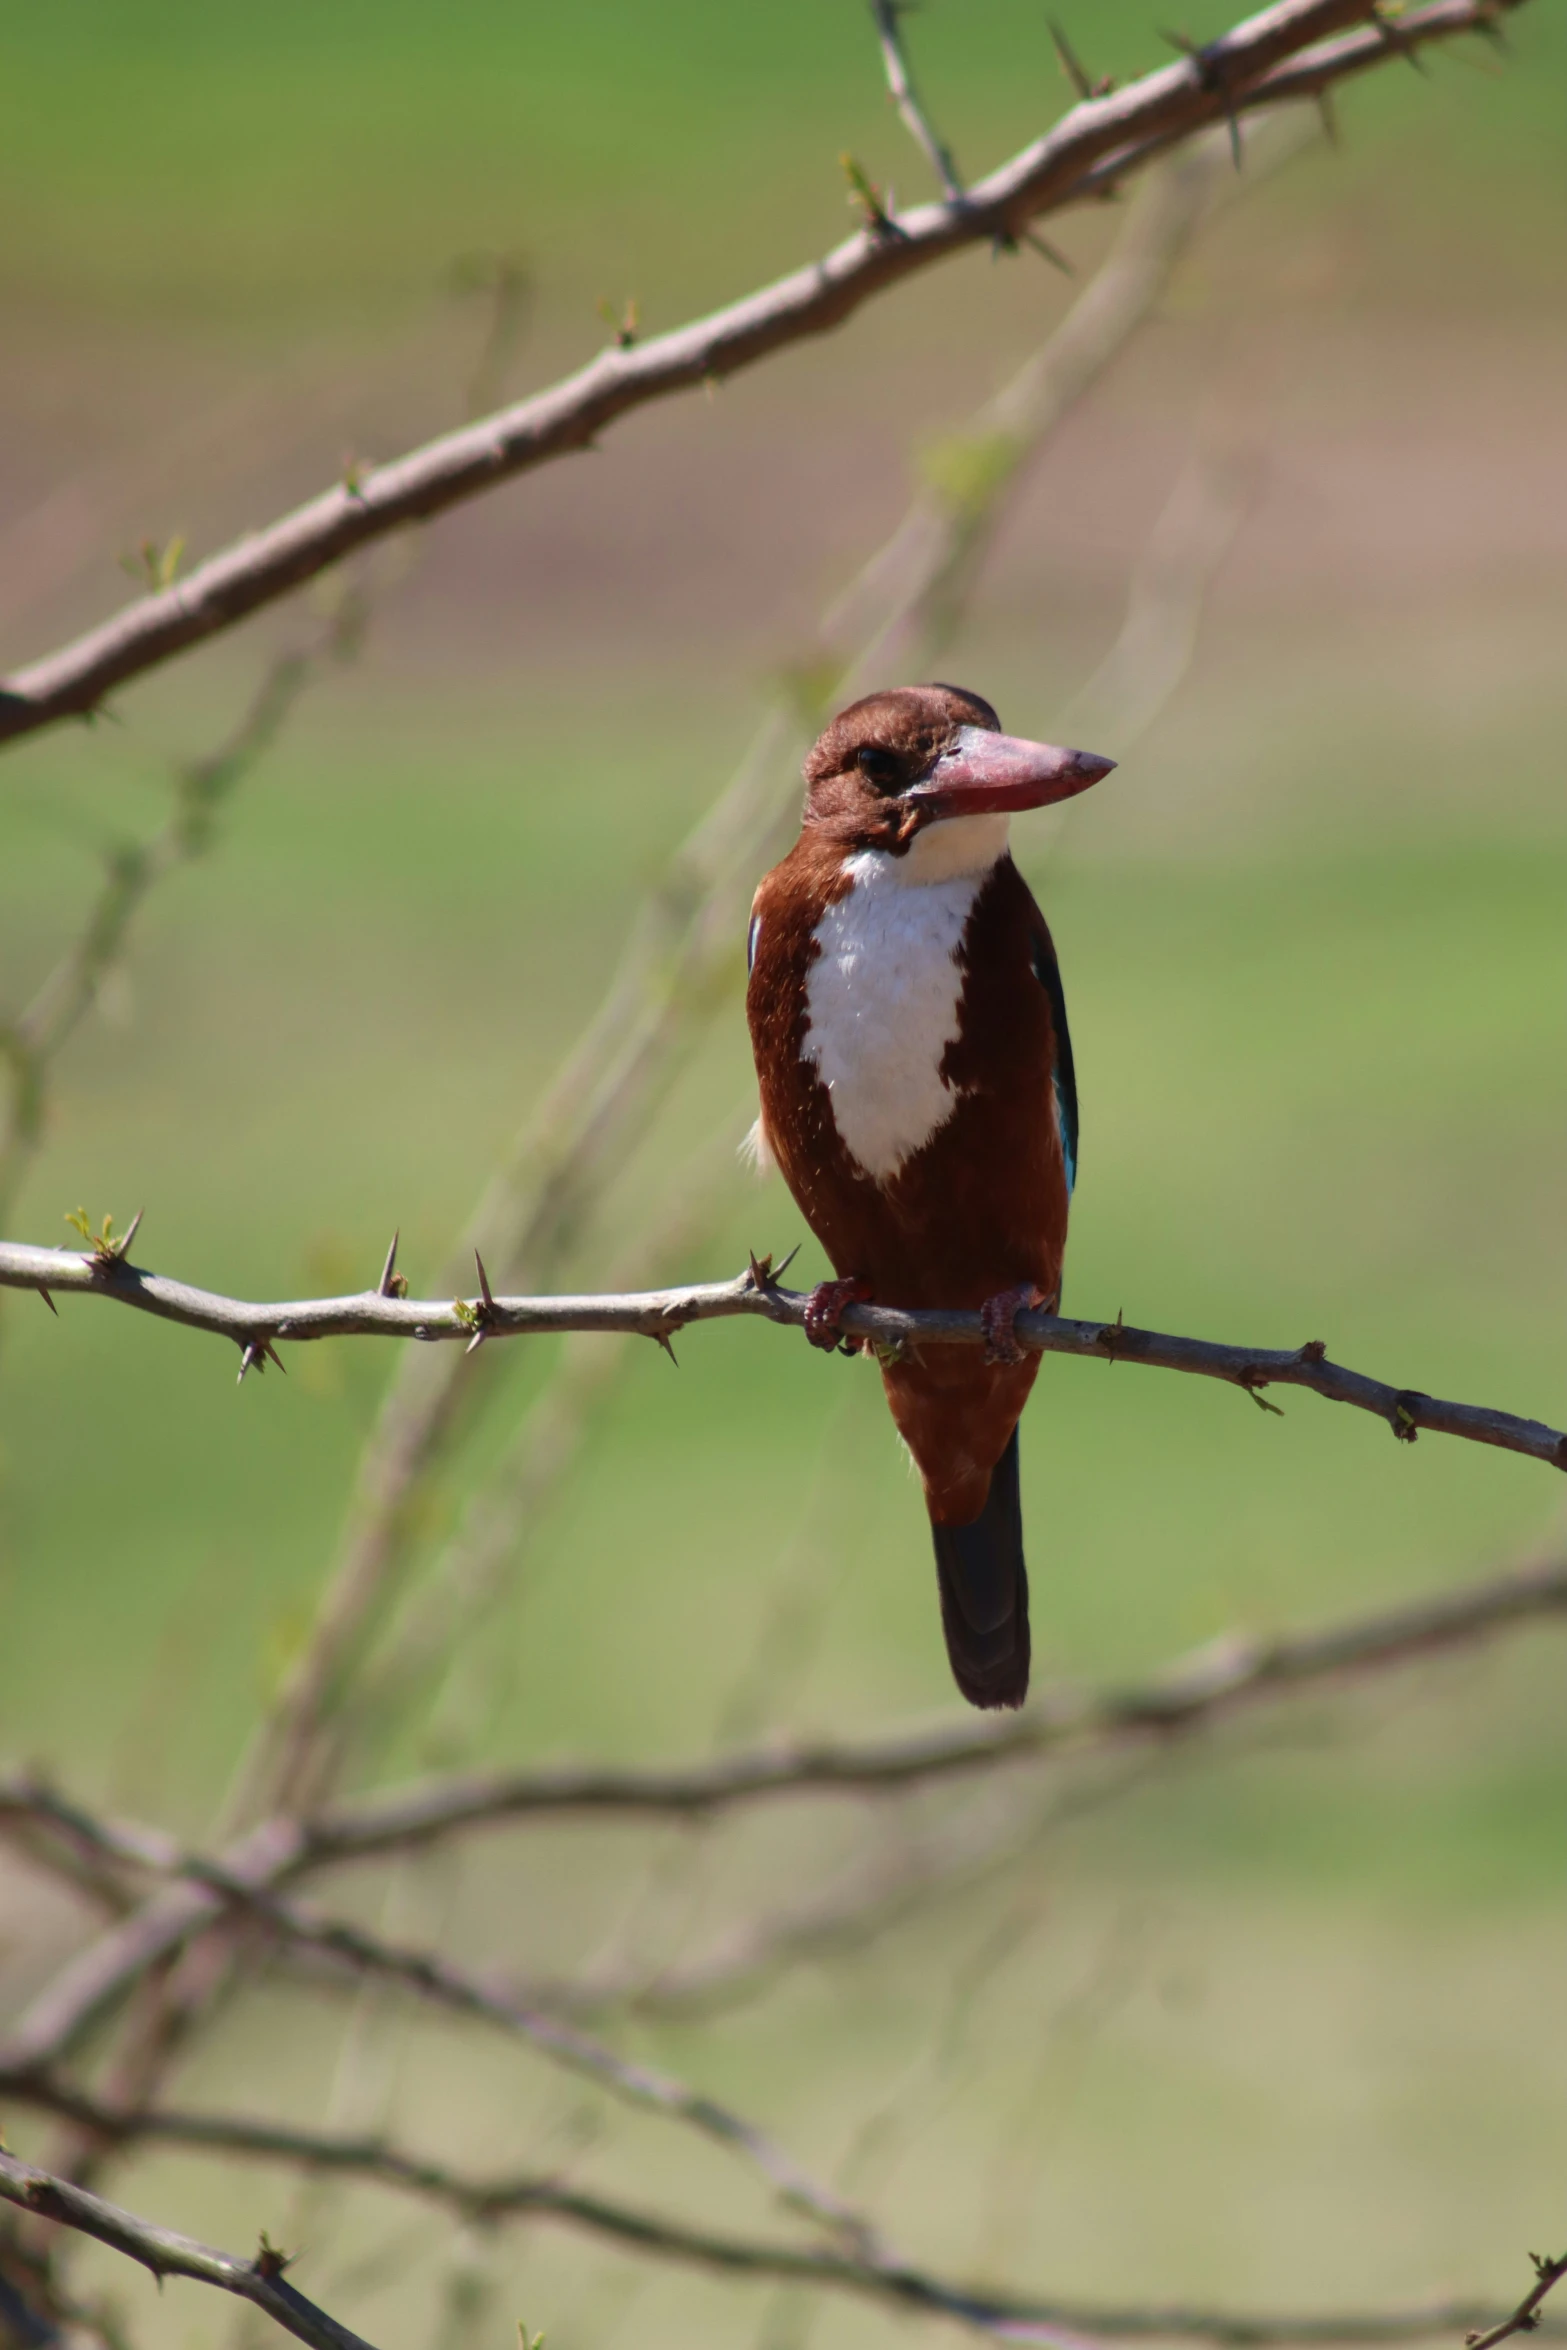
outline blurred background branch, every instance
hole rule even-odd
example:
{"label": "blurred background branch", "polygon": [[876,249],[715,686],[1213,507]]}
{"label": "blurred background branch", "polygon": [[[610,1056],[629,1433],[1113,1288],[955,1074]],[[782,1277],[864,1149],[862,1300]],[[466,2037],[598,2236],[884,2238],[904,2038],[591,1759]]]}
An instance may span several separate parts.
{"label": "blurred background branch", "polygon": [[[1515,1000],[1529,905],[1496,883],[1520,768],[1479,624],[1423,601],[1436,558],[1402,577],[1408,642],[1377,565],[1481,482],[1502,407],[1536,474],[1528,514],[1545,517],[1526,363],[1488,256],[1486,323],[1384,393],[1386,354],[1425,298],[1432,189],[1402,148],[1302,176],[1245,211],[1349,74],[1503,13],[1287,5],[1117,91],[1147,40],[1096,17],[1089,64],[1057,40],[1082,104],[967,196],[952,157],[1014,140],[1037,105],[1014,40],[1016,88],[973,103],[973,32],[928,10],[918,26],[922,98],[896,6],[873,9],[893,104],[944,188],[920,211],[836,65],[818,120],[823,156],[849,145],[862,233],[789,311],[780,352],[811,305],[865,297],[964,241],[978,250],[930,296],[882,308],[826,371],[639,426],[503,535],[480,502],[423,542],[419,604],[357,694],[352,736],[314,699],[280,753],[274,828],[233,883],[212,875],[210,961],[187,940],[170,967],[216,1042],[205,1060],[186,1026],[58,1096],[56,1119],[0,1163],[33,1196],[150,1198],[227,1289],[278,1261],[279,1234],[313,1232],[305,1287],[330,1298],[374,1263],[400,1208],[408,1261],[500,1155],[442,1279],[463,1345],[412,1351],[379,1409],[366,1349],[304,1348],[235,1427],[220,1423],[200,1353],[104,1315],[62,1334],[39,1312],[15,1318],[0,1466],[14,1750],[48,1766],[0,1781],[0,2034],[7,2106],[56,2132],[66,2189],[136,2157],[139,2205],[185,2208],[217,2243],[250,2226],[331,2251],[321,2290],[381,2339],[469,2350],[525,2279],[555,2341],[732,2339],[749,2279],[758,2350],[943,2313],[971,2330],[1267,2342],[1408,2338],[1523,2321],[1454,2292],[1523,2225],[1519,2178],[1552,2177],[1537,1951],[1492,1881],[1470,1908],[1389,1924],[1387,1881],[1462,1850],[1537,1884],[1529,1805],[1552,1819],[1554,1662],[1541,1627],[1562,1613],[1561,1557],[1453,1588],[1475,1559],[1515,1555],[1532,1504],[1480,1447],[1361,1461],[1352,1414],[1238,1426],[1192,1381],[1057,1381],[1047,1367],[1034,1426],[1043,1626],[1055,1652],[1035,1710],[1001,1727],[897,1728],[926,1698],[907,1497],[866,1403],[871,1377],[793,1348],[683,1347],[679,1382],[621,1333],[463,1350],[486,1330],[486,1291],[608,1284],[617,1295],[742,1261],[738,991],[744,904],[788,834],[800,750],[850,694],[939,662],[1113,751],[1158,728],[1155,790],[1130,768],[1051,878],[1088,1073],[1093,1177],[1078,1216],[1074,1279],[1178,1327],[1307,1327],[1331,1302],[1360,1357],[1549,1395],[1537,1071],[1551,1064],[1538,976]],[[654,195],[685,165],[659,58],[622,27],[651,161],[591,70],[594,166],[636,212],[637,262],[495,233],[494,188],[429,262],[427,284],[483,301],[470,416],[507,397],[522,333],[608,284],[614,348],[564,389],[431,443],[432,386],[399,354],[306,445],[233,455],[203,543],[222,544],[350,450],[405,448],[391,467],[350,454],[339,491],[183,579],[167,524],[139,506],[182,472],[81,466],[72,479],[134,478],[147,597],[122,624],[75,639],[49,692],[147,668],[308,572],[334,532],[368,538],[549,454],[717,355],[730,324],[640,340],[640,316],[693,315],[787,203],[748,133],[750,98],[711,110],[692,171],[731,245],[674,296]],[[332,94],[334,181],[296,250],[428,211],[485,150],[485,111],[551,91],[560,122],[506,117],[507,202],[572,111],[532,26],[508,74],[494,26],[429,61],[401,117],[391,178],[344,200],[363,95],[399,51],[390,17],[374,54],[300,80]],[[0,2243],[0,2341],[118,2340],[92,2251],[68,2261],[33,2219]],[[146,889],[189,850],[183,804],[99,893],[43,995],[13,987],[61,1039],[112,967]],[[1026,212],[1140,185],[1122,216],[1084,208],[1078,291],[987,269]],[[162,424],[195,454],[252,437],[253,410],[194,431],[199,366],[155,365]],[[211,762],[215,806],[289,705],[288,654]],[[62,778],[113,741],[65,736],[19,754],[18,809],[60,808]],[[1472,795],[1474,713],[1485,712],[1485,853],[1466,839],[1445,897],[1440,847]],[[219,145],[261,84],[249,61],[216,107],[166,109],[170,151],[199,120]],[[1464,387],[1453,479],[1438,498],[1423,437],[1445,386]],[[361,1442],[357,1497],[323,1599],[308,1564]],[[1318,541],[1332,542],[1333,619],[1375,649],[1375,680],[1308,605]],[[773,2242],[754,2206],[780,2184],[833,2239]],[[425,170],[422,126],[456,120],[443,76],[466,72],[461,151]],[[115,1295],[124,1258],[85,1233],[70,1282]],[[507,685],[487,798],[475,781],[490,665]],[[69,1676],[46,1701],[37,1624],[72,1621]],[[742,697],[725,686],[763,671],[767,706],[727,786]],[[48,505],[44,565],[82,537],[82,501]],[[1142,1342],[1124,1323],[1061,1325],[1111,1362]],[[1442,1424],[1429,1398],[1379,1391],[1397,1434]],[[1216,1349],[1206,1367],[1256,1390],[1270,1358]],[[45,967],[28,892],[6,951]],[[1507,218],[1493,173],[1452,217]],[[1470,1805],[1471,1843],[1428,1824],[1440,1801]],[[1474,391],[1484,353],[1507,352],[1500,405]],[[560,2219],[575,2253],[495,2223]],[[287,105],[266,113],[286,213]],[[645,633],[615,654],[614,580]],[[1409,710],[1389,714],[1417,641],[1427,663]],[[1437,120],[1443,94],[1409,81],[1408,124]],[[498,2034],[568,2062],[497,2064]],[[1531,818],[1529,869],[1548,876],[1549,833]],[[889,477],[920,451],[901,521]]]}
{"label": "blurred background branch", "polygon": [[[227,2116],[153,2112],[120,2118],[90,2102],[23,2086],[23,2098],[112,2135],[297,2164],[309,2172],[347,2174],[433,2201],[487,2227],[507,2219],[552,2219],[597,2234],[635,2252],[733,2275],[868,2296],[902,2312],[944,2316],[981,2335],[1016,2340],[1020,2330],[1115,2341],[1180,2340],[1235,2346],[1390,2343],[1431,2340],[1484,2327],[1493,2341],[1523,2326],[1480,2304],[1455,2299],[1408,2309],[1288,2312],[1083,2304],[1002,2293],[938,2277],[917,2266],[798,2246],[741,2239],[670,2222],[655,2213],[570,2189],[549,2178],[479,2180],[381,2144],[277,2127]],[[186,2276],[241,2294],[316,2350],[353,2350],[359,2340],[265,2271],[266,2254],[248,2265],[131,2218],[83,2191],[0,2155],[0,2195],[100,2238],[160,2274]],[[1562,2328],[1537,2321],[1530,2329],[1561,2339]],[[1550,2287],[1543,2283],[1529,2298],[1530,2312]]]}
{"label": "blurred background branch", "polygon": [[352,470],[345,482],[61,650],[14,673],[0,692],[0,743],[99,707],[107,693],[273,601],[365,544],[549,461],[591,447],[611,422],[652,400],[723,378],[805,337],[838,325],[865,301],[924,266],[975,243],[1015,242],[1036,218],[1104,192],[1207,125],[1324,89],[1432,42],[1493,29],[1500,14],[1525,0],[1432,0],[1401,15],[1395,40],[1379,21],[1370,31],[1342,33],[1365,14],[1364,0],[1281,0],[1188,57],[1110,96],[1082,100],[1053,131],[968,190],[964,200],[871,223],[821,261],[693,325],[636,345],[627,339],[546,393],[384,466]]}

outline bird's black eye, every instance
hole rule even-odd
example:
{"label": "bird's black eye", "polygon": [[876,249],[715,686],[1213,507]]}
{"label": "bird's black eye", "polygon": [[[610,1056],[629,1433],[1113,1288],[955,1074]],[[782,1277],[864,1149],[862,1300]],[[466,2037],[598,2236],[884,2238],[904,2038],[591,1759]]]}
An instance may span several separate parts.
{"label": "bird's black eye", "polygon": [[874,744],[860,746],[857,755],[857,765],[862,775],[877,791],[890,792],[897,788],[902,778],[902,763],[894,753]]}

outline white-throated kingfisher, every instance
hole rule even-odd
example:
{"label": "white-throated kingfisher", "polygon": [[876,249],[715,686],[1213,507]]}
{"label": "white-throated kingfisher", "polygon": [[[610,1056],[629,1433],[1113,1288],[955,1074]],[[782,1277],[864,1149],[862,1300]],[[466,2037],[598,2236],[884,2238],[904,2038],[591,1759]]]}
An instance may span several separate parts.
{"label": "white-throated kingfisher", "polygon": [[805,761],[806,803],[800,841],[757,889],[750,920],[748,1013],[760,1090],[757,1152],[775,1162],[838,1275],[813,1291],[805,1323],[812,1342],[832,1348],[849,1301],[981,1310],[986,1347],[942,1345],[882,1365],[893,1419],[921,1474],[931,1521],[946,1645],[958,1689],[976,1707],[1018,1707],[1027,1693],[1030,1646],[1019,1493],[1017,1427],[1039,1360],[1017,1346],[1013,1321],[1026,1306],[1058,1306],[1077,1143],[1075,1071],[1051,933],[1008,851],[1009,814],[1072,797],[1111,771],[1109,759],[1008,737],[981,697],[947,685],[878,692],[840,713]]}

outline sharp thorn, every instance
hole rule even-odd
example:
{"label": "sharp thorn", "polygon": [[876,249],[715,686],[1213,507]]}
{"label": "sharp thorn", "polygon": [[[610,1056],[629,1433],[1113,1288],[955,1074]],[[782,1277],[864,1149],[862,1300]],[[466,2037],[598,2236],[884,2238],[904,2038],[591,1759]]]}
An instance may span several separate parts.
{"label": "sharp thorn", "polygon": [[675,1366],[679,1367],[678,1360],[673,1347],[671,1334],[660,1329],[649,1333]]}
{"label": "sharp thorn", "polygon": [[487,1329],[481,1326],[472,1336],[464,1350],[465,1357],[472,1354],[483,1344],[488,1334]]}
{"label": "sharp thorn", "polygon": [[474,1250],[475,1260],[484,1307],[487,1312],[493,1314],[496,1306],[482,1259],[477,1249]]}
{"label": "sharp thorn", "polygon": [[1090,80],[1060,24],[1053,18],[1046,21],[1063,72],[1081,101],[1088,101],[1094,94]]}
{"label": "sharp thorn", "polygon": [[38,1291],[43,1301],[52,1313],[58,1318],[58,1310],[54,1303],[51,1293],[47,1287],[40,1285]]}
{"label": "sharp thorn", "polygon": [[802,1244],[797,1243],[773,1271],[772,1278],[774,1285],[779,1281],[798,1255]]}
{"label": "sharp thorn", "polygon": [[1051,264],[1067,275],[1075,277],[1077,273],[1069,259],[1031,227],[1022,232],[1023,240]]}
{"label": "sharp thorn", "polygon": [[392,1295],[392,1283],[395,1272],[400,1235],[400,1228],[395,1231],[383,1265],[382,1271],[377,1285],[377,1294],[384,1297]]}
{"label": "sharp thorn", "polygon": [[237,1384],[242,1384],[249,1370],[254,1366],[259,1371],[264,1368],[262,1356],[254,1341],[243,1343],[240,1369],[238,1375]]}
{"label": "sharp thorn", "polygon": [[126,1232],[118,1244],[116,1253],[123,1262],[127,1259],[129,1249],[136,1235],[145,1212],[144,1208],[139,1208],[133,1217]]}
{"label": "sharp thorn", "polygon": [[1341,144],[1341,136],[1331,89],[1325,85],[1317,92],[1317,104],[1324,134],[1330,146],[1337,150]]}
{"label": "sharp thorn", "polygon": [[263,1341],[263,1352],[265,1357],[273,1363],[278,1370],[286,1376],[286,1368],[277,1352],[272,1339],[269,1337]]}

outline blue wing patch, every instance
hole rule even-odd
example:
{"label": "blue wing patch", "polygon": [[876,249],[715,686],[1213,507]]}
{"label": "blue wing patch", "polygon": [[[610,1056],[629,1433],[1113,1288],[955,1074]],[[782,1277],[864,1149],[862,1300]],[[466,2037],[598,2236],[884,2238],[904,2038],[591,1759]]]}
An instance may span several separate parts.
{"label": "blue wing patch", "polygon": [[753,969],[762,926],[760,915],[752,917],[749,927],[747,945],[747,965],[748,973]]}
{"label": "blue wing patch", "polygon": [[1032,952],[1033,969],[1049,999],[1055,1051],[1051,1077],[1069,1195],[1075,1188],[1078,1159],[1079,1119],[1074,1062],[1059,967],[1046,940],[1036,937]]}

